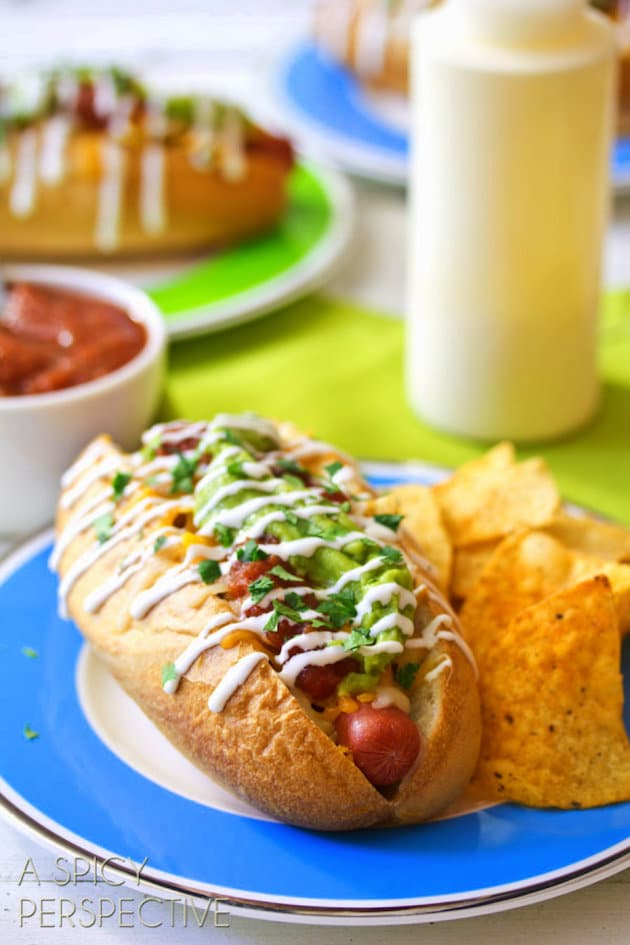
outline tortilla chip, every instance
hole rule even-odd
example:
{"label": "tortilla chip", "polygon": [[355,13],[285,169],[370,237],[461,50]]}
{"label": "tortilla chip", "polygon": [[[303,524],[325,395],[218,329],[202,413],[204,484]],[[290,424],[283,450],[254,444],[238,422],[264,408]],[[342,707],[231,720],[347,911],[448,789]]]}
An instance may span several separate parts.
{"label": "tortilla chip", "polygon": [[576,517],[561,512],[543,529],[567,547],[579,553],[610,561],[630,561],[630,530],[613,523],[600,521],[591,517]]}
{"label": "tortilla chip", "polygon": [[610,585],[605,577],[598,577],[560,593],[518,614],[507,628],[495,628],[493,643],[480,665],[480,684],[484,721],[481,756],[475,779],[488,796],[540,807],[580,808],[630,800],[630,749],[622,718],[623,699],[622,678],[620,671],[620,637]]}
{"label": "tortilla chip", "polygon": [[574,555],[571,583],[601,574],[606,576],[610,582],[621,635],[630,632],[630,565],[614,562],[604,561],[586,556]]}
{"label": "tortilla chip", "polygon": [[482,660],[487,649],[494,645],[497,632],[501,633],[521,610],[534,604],[571,582],[574,564],[573,555],[554,539],[543,532],[520,532],[505,539],[498,545],[468,596],[460,613],[464,633],[478,660]]}
{"label": "tortilla chip", "polygon": [[441,590],[447,592],[450,581],[452,562],[452,548],[450,538],[443,522],[440,506],[430,488],[420,485],[404,485],[393,489],[370,504],[369,514],[400,514],[404,516],[401,526],[401,532],[409,535],[420,551],[435,568],[433,575]]}
{"label": "tortilla chip", "polygon": [[460,548],[454,550],[451,580],[451,596],[462,602],[470,594],[500,542],[494,540]]}
{"label": "tortilla chip", "polygon": [[560,506],[560,498],[554,481],[544,461],[536,458],[515,464],[513,446],[504,443],[499,445],[480,458],[464,465],[448,480],[433,487],[442,509],[445,523],[455,547],[462,547],[503,537],[525,527],[537,527],[550,523]]}

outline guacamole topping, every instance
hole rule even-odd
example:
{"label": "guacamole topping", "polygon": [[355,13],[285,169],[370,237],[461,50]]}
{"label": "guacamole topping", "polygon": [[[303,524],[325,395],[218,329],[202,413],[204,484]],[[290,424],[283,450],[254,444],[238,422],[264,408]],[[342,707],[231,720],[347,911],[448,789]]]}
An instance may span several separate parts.
{"label": "guacamole topping", "polygon": [[[321,650],[328,651],[331,662],[350,656],[358,665],[357,671],[347,673],[337,686],[340,694],[370,691],[375,688],[385,668],[402,652],[406,640],[413,632],[414,601],[412,576],[400,551],[358,525],[352,510],[356,497],[347,494],[338,481],[345,466],[338,462],[330,464],[321,475],[314,475],[297,461],[283,461],[275,428],[258,418],[246,415],[214,428],[199,442],[198,457],[212,450],[212,461],[194,489],[194,524],[201,536],[214,536],[226,549],[228,559],[237,555],[247,542],[254,543],[261,556],[279,558],[286,566],[277,581],[272,569],[265,582],[250,585],[249,598],[259,610],[270,614],[268,633],[276,631],[280,618],[318,631],[318,665],[324,664]],[[395,541],[395,530],[381,525],[379,532]],[[310,643],[298,630],[301,645]]]}

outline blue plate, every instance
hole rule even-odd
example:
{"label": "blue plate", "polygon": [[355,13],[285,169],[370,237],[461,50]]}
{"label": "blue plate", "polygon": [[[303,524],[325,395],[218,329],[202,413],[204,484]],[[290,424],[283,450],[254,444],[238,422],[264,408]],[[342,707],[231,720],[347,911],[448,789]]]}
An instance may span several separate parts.
{"label": "blue plate", "polygon": [[[0,569],[0,625],[2,629],[0,672],[4,711],[0,714],[2,791],[5,810],[23,826],[65,850],[101,858],[111,855],[140,862],[149,857],[142,878],[169,893],[185,891],[192,896],[216,895],[228,900],[233,911],[278,920],[363,924],[420,922],[505,908],[568,891],[623,868],[630,854],[630,803],[584,811],[541,811],[505,804],[421,826],[330,834],[316,833],[207,806],[161,786],[132,768],[104,744],[86,719],[77,690],[77,664],[83,644],[77,629],[56,616],[56,579],[46,567],[51,535],[35,538],[6,560]],[[368,464],[367,471],[376,485],[435,479],[437,470],[417,467]],[[39,735],[29,741],[23,733],[26,724]],[[122,878],[131,878],[122,861],[117,868]],[[626,676],[630,678],[630,650],[626,649]],[[38,652],[29,658],[26,646]]]}
{"label": "blue plate", "polygon": [[[293,48],[276,69],[274,84],[276,97],[282,104],[299,137],[321,156],[328,156],[348,171],[372,179],[404,186],[407,177],[408,139],[406,132],[389,123],[354,76],[323,53],[311,42]],[[630,139],[617,141],[613,157],[613,183],[616,190],[630,189]]]}

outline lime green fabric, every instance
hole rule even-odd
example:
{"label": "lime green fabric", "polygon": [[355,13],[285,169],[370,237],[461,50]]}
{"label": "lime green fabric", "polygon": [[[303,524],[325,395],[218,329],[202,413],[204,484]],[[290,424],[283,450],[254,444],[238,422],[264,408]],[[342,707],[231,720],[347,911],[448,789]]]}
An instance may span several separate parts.
{"label": "lime green fabric", "polygon": [[[219,411],[252,410],[278,418],[290,419],[301,427],[363,458],[396,460],[417,459],[453,467],[483,451],[485,445],[440,434],[415,417],[405,399],[403,373],[403,322],[367,311],[356,305],[315,295],[283,309],[266,318],[223,333],[174,344],[164,415],[200,419]],[[564,496],[630,524],[630,292],[609,294],[605,300],[601,350],[602,373],[605,380],[603,402],[598,417],[588,428],[569,439],[520,453],[545,455],[558,479]]]}

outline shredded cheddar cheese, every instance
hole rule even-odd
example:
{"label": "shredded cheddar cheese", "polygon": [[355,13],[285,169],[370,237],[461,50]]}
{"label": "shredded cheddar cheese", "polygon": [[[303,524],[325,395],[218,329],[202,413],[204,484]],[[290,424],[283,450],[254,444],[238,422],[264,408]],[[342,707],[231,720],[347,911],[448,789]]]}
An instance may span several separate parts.
{"label": "shredded cheddar cheese", "polygon": [[338,705],[341,712],[347,713],[351,713],[357,710],[359,706],[357,700],[347,695],[344,695],[340,697]]}
{"label": "shredded cheddar cheese", "polygon": [[210,546],[215,544],[215,541],[209,537],[200,535],[190,531],[185,531],[181,538],[181,542],[185,550],[192,545],[202,545]]}
{"label": "shredded cheddar cheese", "polygon": [[246,630],[235,630],[224,637],[220,644],[223,649],[230,649],[236,646],[240,643],[249,643],[256,649],[261,652],[268,652],[266,648],[259,637],[253,632]]}

